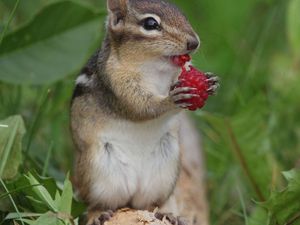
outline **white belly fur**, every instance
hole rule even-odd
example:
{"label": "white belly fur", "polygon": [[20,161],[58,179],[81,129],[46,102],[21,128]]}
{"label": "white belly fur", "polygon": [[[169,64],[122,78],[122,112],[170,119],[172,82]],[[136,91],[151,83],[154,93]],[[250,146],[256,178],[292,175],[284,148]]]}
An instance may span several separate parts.
{"label": "white belly fur", "polygon": [[135,123],[123,120],[109,122],[107,127],[99,134],[99,146],[98,153],[95,157],[92,165],[95,172],[94,182],[91,189],[91,198],[96,199],[103,207],[113,209],[125,206],[129,204],[133,207],[141,209],[149,207],[153,204],[160,200],[166,200],[171,191],[177,178],[179,157],[178,128],[178,115],[165,115],[164,117],[146,122],[140,123]]}

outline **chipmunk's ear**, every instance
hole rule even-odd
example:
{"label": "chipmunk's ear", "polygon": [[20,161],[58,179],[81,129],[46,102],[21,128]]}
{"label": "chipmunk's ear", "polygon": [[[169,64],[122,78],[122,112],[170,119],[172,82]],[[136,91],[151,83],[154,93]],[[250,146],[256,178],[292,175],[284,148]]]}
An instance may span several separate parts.
{"label": "chipmunk's ear", "polygon": [[121,30],[124,26],[125,22],[125,18],[127,14],[128,2],[130,0],[107,0],[107,6],[109,15],[109,19],[108,23],[110,28],[117,31],[117,30]]}

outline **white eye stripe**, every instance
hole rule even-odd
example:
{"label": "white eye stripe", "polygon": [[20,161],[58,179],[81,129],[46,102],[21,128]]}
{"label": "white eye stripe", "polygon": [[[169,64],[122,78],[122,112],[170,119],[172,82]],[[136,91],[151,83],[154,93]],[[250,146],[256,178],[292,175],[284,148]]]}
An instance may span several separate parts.
{"label": "white eye stripe", "polygon": [[145,35],[154,37],[161,36],[162,36],[162,33],[160,31],[156,30],[152,30],[148,31],[146,30],[142,27],[140,27],[140,31]]}

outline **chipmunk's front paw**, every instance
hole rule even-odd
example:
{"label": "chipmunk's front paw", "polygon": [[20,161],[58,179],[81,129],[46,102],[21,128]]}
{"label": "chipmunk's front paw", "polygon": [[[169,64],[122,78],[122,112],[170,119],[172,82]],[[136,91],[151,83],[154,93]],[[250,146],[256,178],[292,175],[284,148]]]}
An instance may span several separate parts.
{"label": "chipmunk's front paw", "polygon": [[177,82],[171,89],[170,93],[170,97],[173,103],[175,103],[176,106],[180,108],[185,108],[183,109],[190,107],[192,104],[185,101],[196,97],[199,97],[199,95],[195,94],[192,93],[196,90],[197,90],[196,88],[188,87],[177,87],[175,86],[179,84]]}
{"label": "chipmunk's front paw", "polygon": [[101,211],[97,212],[93,212],[92,215],[89,216],[87,225],[104,225],[105,222],[111,219],[113,215],[113,211],[110,210],[105,212]]}
{"label": "chipmunk's front paw", "polygon": [[165,214],[167,213],[161,213],[157,212],[156,214],[155,212],[155,217],[160,220],[163,221],[165,219],[169,221],[172,225],[188,225],[188,223],[181,217],[175,217],[173,214],[169,213]]}
{"label": "chipmunk's front paw", "polygon": [[209,95],[215,95],[217,91],[220,86],[219,81],[219,77],[214,74],[210,72],[206,72],[205,75],[208,79],[207,79],[209,86],[208,90],[207,91]]}

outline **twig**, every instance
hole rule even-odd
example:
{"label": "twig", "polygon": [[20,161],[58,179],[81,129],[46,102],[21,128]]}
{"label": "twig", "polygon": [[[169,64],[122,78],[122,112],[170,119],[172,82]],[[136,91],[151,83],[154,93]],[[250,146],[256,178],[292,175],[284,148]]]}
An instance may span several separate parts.
{"label": "twig", "polygon": [[293,224],[300,219],[300,211],[295,217],[290,220],[292,221],[287,222],[286,225],[292,225]]}

